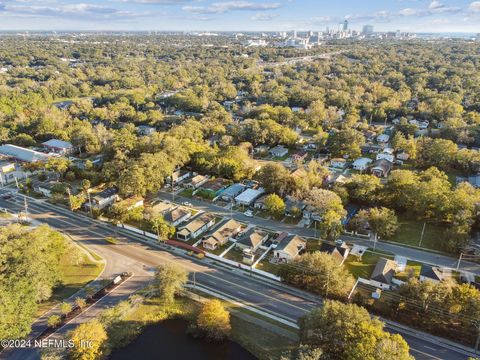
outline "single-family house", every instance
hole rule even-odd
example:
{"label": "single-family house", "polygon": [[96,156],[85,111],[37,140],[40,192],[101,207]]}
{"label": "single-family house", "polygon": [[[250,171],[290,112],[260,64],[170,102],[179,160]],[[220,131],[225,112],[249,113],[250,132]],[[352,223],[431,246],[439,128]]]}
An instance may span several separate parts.
{"label": "single-family house", "polygon": [[207,177],[203,175],[195,175],[191,180],[186,186],[187,188],[196,189],[208,181],[208,177]]}
{"label": "single-family house", "polygon": [[376,160],[381,160],[383,159],[388,161],[392,163],[396,160],[395,159],[394,155],[386,153],[380,153],[376,155]]}
{"label": "single-family house", "polygon": [[438,283],[444,280],[446,277],[442,270],[440,268],[433,266],[422,264],[420,271],[419,280],[422,281],[431,281],[435,283]]}
{"label": "single-family house", "polygon": [[393,167],[393,163],[389,161],[384,159],[381,159],[374,162],[371,167],[370,170],[372,174],[378,177],[388,177],[389,174]]}
{"label": "single-family house", "polygon": [[297,235],[289,235],[281,241],[274,250],[274,254],[273,256],[276,261],[281,262],[289,262],[295,259],[306,247],[307,241],[301,237]]}
{"label": "single-family house", "polygon": [[298,200],[294,198],[291,196],[287,196],[285,199],[285,216],[294,217],[298,216],[302,213],[306,206],[306,205],[302,200]]}
{"label": "single-family house", "polygon": [[303,218],[307,220],[310,220],[321,221],[321,217],[317,214],[313,206],[309,205],[307,205],[303,210]]}
{"label": "single-family house", "polygon": [[47,141],[42,143],[42,147],[43,146],[45,150],[63,155],[68,155],[73,153],[74,152],[74,148],[72,144],[70,142],[64,141],[57,139],[51,139]]}
{"label": "single-family house", "polygon": [[280,145],[279,145],[272,148],[269,151],[270,155],[274,156],[275,157],[283,157],[287,155],[288,153],[288,149]]}
{"label": "single-family house", "polygon": [[240,194],[244,191],[245,191],[246,187],[245,185],[239,183],[235,183],[230,186],[224,190],[221,194],[221,199],[228,202],[232,201]]}
{"label": "single-family house", "polygon": [[52,181],[48,182],[42,183],[37,183],[34,187],[34,191],[48,198],[50,198],[52,195],[54,191],[53,191],[56,185],[57,187],[60,183],[56,181]]}
{"label": "single-family house", "polygon": [[364,171],[368,168],[369,164],[373,162],[373,160],[368,158],[359,158],[355,160],[352,165],[353,169],[357,170],[358,171]]}
{"label": "single-family house", "polygon": [[0,161],[0,183],[3,187],[6,184],[13,182],[15,179],[15,174],[16,168],[14,163],[10,161]]}
{"label": "single-family house", "polygon": [[389,142],[390,138],[390,136],[386,134],[382,134],[377,137],[377,142],[380,144],[387,144]]}
{"label": "single-family house", "polygon": [[208,213],[203,213],[191,219],[184,225],[181,226],[177,232],[177,239],[184,241],[188,241],[192,239],[196,238],[202,234],[215,224],[215,215]]}
{"label": "single-family house", "polygon": [[361,149],[362,154],[372,154],[377,153],[382,150],[382,147],[380,146],[381,145],[368,143],[362,146]]}
{"label": "single-family house", "polygon": [[403,161],[409,160],[410,156],[407,152],[403,151],[398,151],[396,155],[396,159]]}
{"label": "single-family house", "polygon": [[9,144],[5,144],[0,146],[0,155],[4,155],[6,157],[13,158],[19,161],[32,163],[33,162],[42,161],[46,161],[49,157],[49,155],[41,152],[18,146]]}
{"label": "single-family house", "polygon": [[219,227],[209,236],[204,240],[202,242],[202,246],[207,249],[211,250],[215,250],[219,246],[225,245],[229,241],[235,241],[235,236],[241,231],[242,227],[240,223],[233,219],[230,219],[224,223]]}
{"label": "single-family house", "polygon": [[254,203],[254,208],[257,209],[264,210],[266,209],[265,202],[266,199],[268,195],[266,194],[264,194],[257,198]]}
{"label": "single-family house", "polygon": [[167,182],[171,184],[172,183],[175,185],[191,177],[192,175],[193,174],[189,171],[180,169],[173,172],[172,176],[171,176],[167,178]]}
{"label": "single-family house", "polygon": [[307,157],[308,153],[304,151],[301,151],[296,153],[291,156],[292,161],[297,162],[301,161],[301,162],[305,161],[306,157]]}
{"label": "single-family house", "polygon": [[236,247],[240,248],[244,250],[246,249],[252,252],[256,251],[269,237],[268,233],[262,230],[252,227],[242,234],[241,234],[236,243]]}
{"label": "single-family house", "polygon": [[380,258],[377,262],[375,267],[370,277],[370,284],[379,288],[384,289],[389,289],[396,271],[396,265],[395,261],[384,258]]}
{"label": "single-family house", "polygon": [[331,255],[335,258],[342,264],[348,256],[349,252],[350,252],[350,248],[344,243],[341,245],[335,245],[328,243],[325,242],[321,244],[319,251],[327,253]]}
{"label": "single-family house", "polygon": [[178,206],[173,208],[167,209],[164,213],[163,211],[163,216],[164,220],[171,224],[172,226],[176,227],[183,223],[191,218],[192,214],[190,210],[184,207],[182,207]]}
{"label": "single-family house", "polygon": [[201,185],[199,189],[203,192],[209,194],[209,196],[214,197],[218,196],[220,194],[228,187],[230,182],[228,180],[221,178],[215,178],[209,180],[202,185]]}
{"label": "single-family house", "polygon": [[257,198],[259,198],[263,193],[264,195],[265,191],[263,188],[254,189],[250,188],[239,194],[235,199],[235,202],[240,205],[247,206],[251,206]]}
{"label": "single-family house", "polygon": [[138,135],[143,136],[148,136],[156,132],[156,129],[153,127],[145,125],[140,125],[136,127],[136,131]]}
{"label": "single-family house", "polygon": [[95,210],[102,210],[112,205],[119,200],[118,191],[117,187],[111,187],[103,190],[95,195],[90,197],[91,201],[91,206],[89,201],[84,205],[90,210],[90,206]]}
{"label": "single-family house", "polygon": [[330,166],[334,168],[341,169],[345,169],[347,165],[347,163],[346,159],[340,158],[335,158],[330,160]]}

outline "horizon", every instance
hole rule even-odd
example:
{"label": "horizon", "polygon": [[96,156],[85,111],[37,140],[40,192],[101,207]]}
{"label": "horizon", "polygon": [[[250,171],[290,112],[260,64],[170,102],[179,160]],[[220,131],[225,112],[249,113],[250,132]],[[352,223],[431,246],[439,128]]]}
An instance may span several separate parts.
{"label": "horizon", "polygon": [[413,33],[470,33],[475,34],[480,32],[480,1],[464,0],[397,0],[383,1],[379,0],[363,1],[346,0],[340,4],[311,0],[134,0],[0,0],[0,31],[192,31],[241,32],[304,31],[321,31],[328,27],[335,28],[344,20],[348,20],[350,29],[361,30],[364,25],[373,25],[376,32],[400,31]]}

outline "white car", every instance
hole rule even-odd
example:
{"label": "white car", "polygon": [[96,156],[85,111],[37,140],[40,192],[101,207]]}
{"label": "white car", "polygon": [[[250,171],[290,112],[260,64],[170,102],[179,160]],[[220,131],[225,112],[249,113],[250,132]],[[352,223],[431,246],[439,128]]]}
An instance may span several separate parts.
{"label": "white car", "polygon": [[182,203],[184,204],[183,205],[188,207],[192,207],[193,206],[190,202],[186,201]]}
{"label": "white car", "polygon": [[253,212],[250,210],[248,210],[244,212],[244,215],[247,217],[253,217]]}

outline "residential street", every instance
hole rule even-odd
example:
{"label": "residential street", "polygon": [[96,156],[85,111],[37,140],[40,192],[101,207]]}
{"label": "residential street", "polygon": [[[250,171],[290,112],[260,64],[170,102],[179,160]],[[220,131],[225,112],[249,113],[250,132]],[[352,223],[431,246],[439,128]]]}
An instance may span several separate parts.
{"label": "residential street", "polygon": [[[253,278],[239,270],[219,267],[208,260],[199,260],[185,256],[181,250],[174,254],[140,242],[137,236],[123,230],[118,230],[127,241],[115,245],[109,244],[104,240],[106,236],[111,236],[113,231],[112,227],[41,201],[28,201],[28,210],[30,217],[47,224],[70,235],[76,240],[101,256],[108,262],[102,277],[109,278],[124,271],[130,271],[135,275],[129,280],[60,330],[56,338],[62,337],[77,324],[94,317],[102,310],[117,303],[147,284],[152,278],[155,267],[164,262],[173,261],[184,266],[188,271],[196,273],[196,283],[213,289],[233,299],[289,321],[295,321],[306,312],[321,303],[321,299],[313,301],[299,295],[300,292],[282,284],[274,284]],[[458,350],[422,338],[401,333],[409,343],[413,355],[418,359],[464,359],[469,358]],[[16,195],[11,200],[0,199],[0,206],[15,212],[23,210],[23,197]],[[37,351],[27,351],[11,352],[8,358],[22,360],[39,358]],[[44,321],[34,325],[34,332],[40,332],[45,326]],[[286,230],[287,224],[277,224],[276,230]],[[288,227],[288,231],[305,231],[304,229]],[[271,226],[271,222],[264,221],[265,226]],[[254,218],[252,222],[257,223],[258,219]],[[235,214],[235,218],[242,215]]]}
{"label": "residential street", "polygon": [[[376,247],[379,250],[393,253],[397,255],[403,256],[411,260],[438,266],[452,268],[456,268],[458,260],[447,256],[417,249],[384,242],[377,242]],[[239,212],[233,211],[232,215],[234,219],[252,224],[261,227],[277,231],[284,231],[306,237],[315,237],[315,230],[306,228],[298,227],[294,225],[256,217],[249,218]],[[231,216],[230,210],[204,201],[182,197],[176,194],[174,202],[181,203],[187,201],[191,203],[197,209],[208,211],[227,217]],[[373,242],[364,238],[345,235],[340,237],[350,243],[371,247],[373,247]],[[470,272],[480,276],[480,264],[462,261],[458,270]],[[170,201],[172,201],[172,193],[160,192],[159,198]]]}

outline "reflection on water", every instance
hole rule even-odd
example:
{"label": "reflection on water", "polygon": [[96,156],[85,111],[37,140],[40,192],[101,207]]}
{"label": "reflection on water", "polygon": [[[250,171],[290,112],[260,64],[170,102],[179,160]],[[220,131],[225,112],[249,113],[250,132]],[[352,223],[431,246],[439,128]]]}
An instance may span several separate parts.
{"label": "reflection on water", "polygon": [[186,333],[188,322],[181,319],[170,319],[154,325],[147,326],[139,337],[125,347],[114,352],[110,355],[109,360],[129,360],[133,359],[144,360],[172,359],[179,360],[252,360],[257,358],[250,353],[238,344],[232,341],[226,341],[222,343],[210,343],[204,340],[199,339],[195,339]]}

